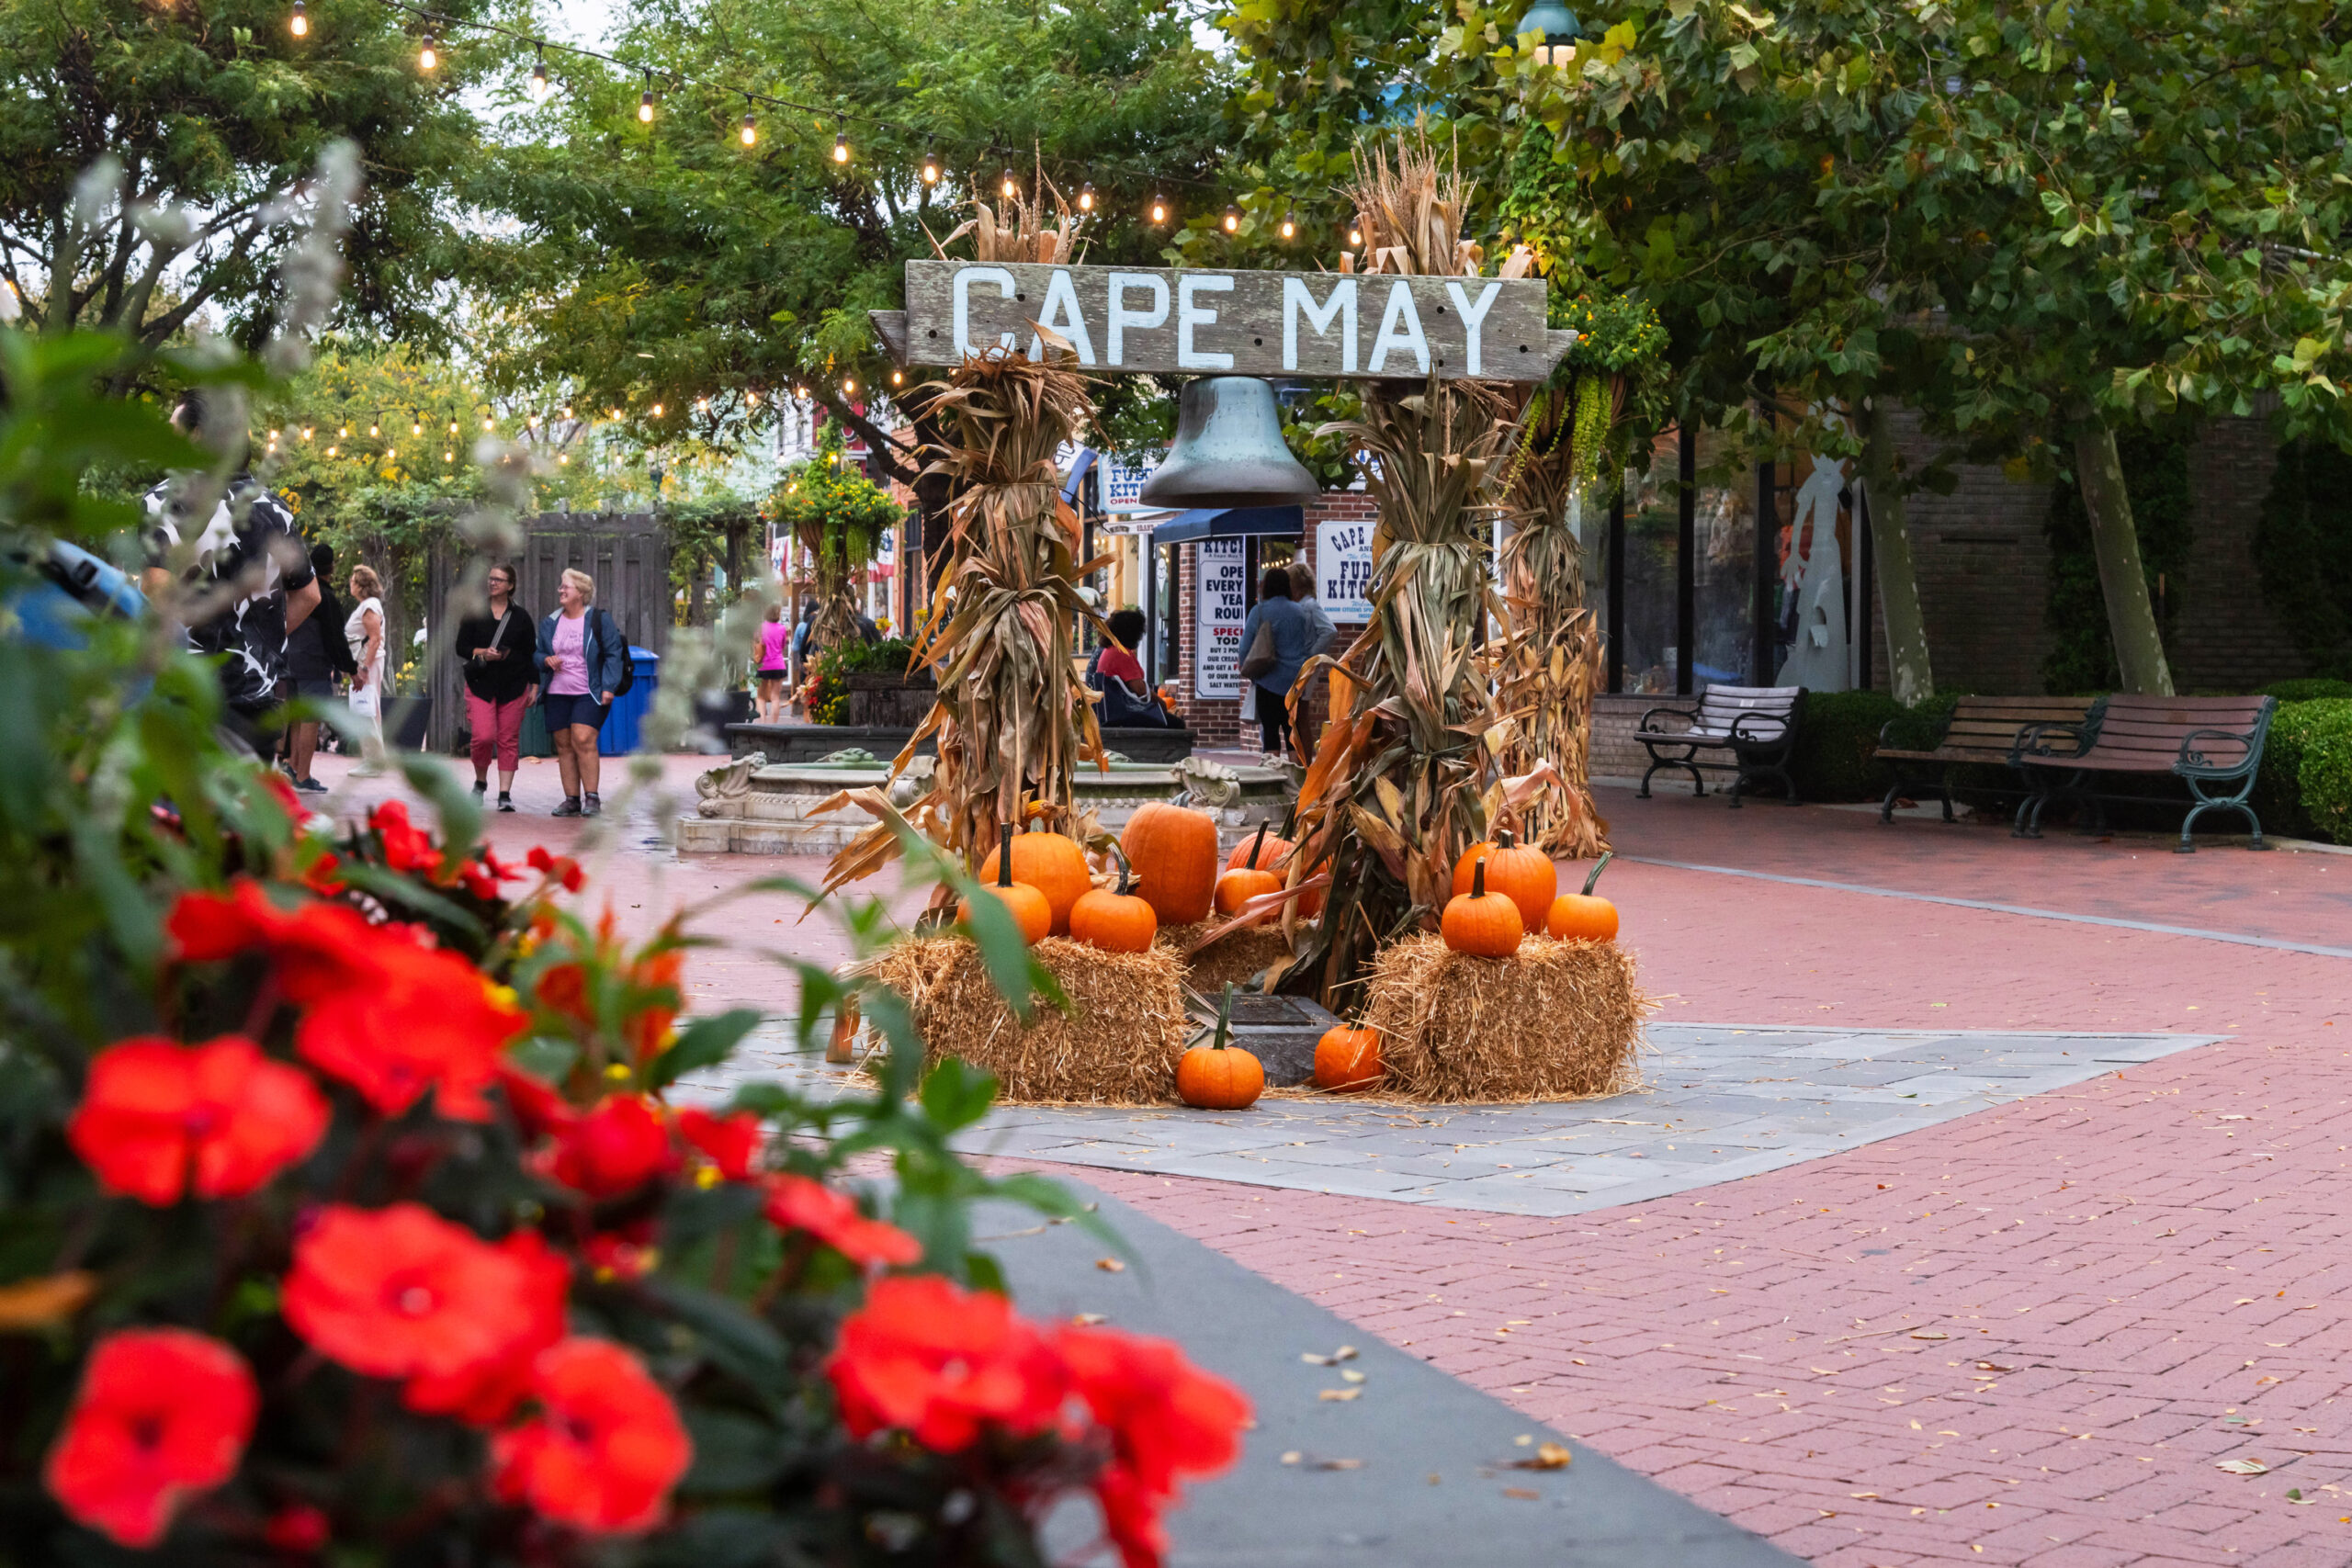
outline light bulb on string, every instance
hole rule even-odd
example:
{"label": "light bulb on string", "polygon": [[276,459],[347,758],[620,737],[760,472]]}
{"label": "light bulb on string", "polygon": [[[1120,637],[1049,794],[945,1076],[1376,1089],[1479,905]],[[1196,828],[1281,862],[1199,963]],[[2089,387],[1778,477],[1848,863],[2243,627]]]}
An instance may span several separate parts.
{"label": "light bulb on string", "polygon": [[1148,208],[1148,220],[1151,224],[1157,225],[1166,222],[1168,216],[1168,205],[1163,196],[1155,192]]}
{"label": "light bulb on string", "polygon": [[651,413],[654,418],[659,419],[664,417],[664,405],[659,401],[651,405]]}
{"label": "light bulb on string", "polygon": [[372,438],[379,436],[379,422],[371,422],[368,434]]}
{"label": "light bulb on string", "polygon": [[740,126],[739,134],[741,143],[747,148],[754,146],[758,139],[758,131],[755,115],[747,100],[747,107]]}
{"label": "light bulb on string", "polygon": [[1348,244],[1351,247],[1361,246],[1363,243],[1363,238],[1360,225],[1351,224],[1349,230],[1347,239]]}
{"label": "light bulb on string", "polygon": [[854,395],[856,390],[856,384],[854,379],[844,379],[841,388],[842,395],[845,397],[851,397]]}
{"label": "light bulb on string", "polygon": [[1287,210],[1280,227],[1280,237],[1285,241],[1295,238],[1296,231],[1296,224],[1295,209]]}
{"label": "light bulb on string", "polygon": [[1237,233],[1241,219],[1241,215],[1237,206],[1229,204],[1222,217],[1222,227],[1227,234]]}
{"label": "light bulb on string", "polygon": [[339,438],[348,438],[350,432],[348,424],[339,425],[338,434]]}
{"label": "light bulb on string", "polygon": [[528,93],[533,102],[545,102],[551,91],[551,84],[546,65],[542,48],[536,61],[528,81]]}
{"label": "light bulb on string", "polygon": [[891,373],[891,383],[894,387],[903,385],[903,370],[894,369]]}
{"label": "light bulb on string", "polygon": [[293,0],[288,25],[289,32],[298,39],[307,37],[310,26],[304,0]]}
{"label": "light bulb on string", "polygon": [[572,405],[568,403],[560,410],[561,417],[566,420],[571,420],[574,416]]}
{"label": "light bulb on string", "polygon": [[307,425],[301,431],[301,439],[307,443],[313,438],[314,427]]}
{"label": "light bulb on string", "polygon": [[759,394],[757,389],[747,389],[744,394],[745,402],[747,409],[756,409],[759,402]]}
{"label": "light bulb on string", "polygon": [[1019,186],[1011,165],[1006,164],[1001,171],[1000,178],[1000,190],[1002,197],[1008,199],[1015,197],[1019,193]]}
{"label": "light bulb on string", "polygon": [[453,436],[459,433],[460,426],[458,421],[454,419],[449,423],[449,433]]}
{"label": "light bulb on string", "polygon": [[831,155],[836,164],[846,164],[850,160],[851,154],[842,120],[838,116],[836,121],[836,138]]}
{"label": "light bulb on string", "polygon": [[925,185],[936,185],[942,177],[942,170],[934,142],[927,146],[921,171],[921,178]]}
{"label": "light bulb on string", "polygon": [[324,456],[330,458],[335,457],[338,453],[338,446],[331,445],[325,449]]}
{"label": "light bulb on string", "polygon": [[482,421],[482,427],[485,433],[493,429],[493,420],[492,416],[486,414]]}
{"label": "light bulb on string", "polygon": [[445,449],[441,459],[446,465],[454,461],[454,451]]}
{"label": "light bulb on string", "polygon": [[421,70],[429,73],[436,69],[440,62],[435,35],[429,30],[424,36],[417,59]]}
{"label": "light bulb on string", "polygon": [[644,85],[637,113],[640,123],[650,123],[654,117],[654,95],[650,85],[651,79],[650,69],[643,73]]}
{"label": "light bulb on string", "polygon": [[1097,198],[1094,185],[1090,181],[1082,184],[1078,196],[1078,207],[1081,212],[1091,213],[1094,209]]}
{"label": "light bulb on string", "polygon": [[388,463],[396,459],[398,456],[398,451],[396,447],[389,446],[385,449],[384,459]]}

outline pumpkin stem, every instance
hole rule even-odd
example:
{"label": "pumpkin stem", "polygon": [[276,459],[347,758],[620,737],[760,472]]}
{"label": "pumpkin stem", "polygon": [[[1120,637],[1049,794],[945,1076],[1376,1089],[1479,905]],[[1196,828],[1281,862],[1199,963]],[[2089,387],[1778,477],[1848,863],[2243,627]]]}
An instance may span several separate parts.
{"label": "pumpkin stem", "polygon": [[1230,1015],[1235,986],[1233,982],[1228,981],[1224,985],[1216,1032],[1211,1048],[1220,1051],[1226,1049],[1230,1031]]}
{"label": "pumpkin stem", "polygon": [[1498,829],[1494,835],[1496,845],[1498,850],[1507,850],[1512,847],[1515,836],[1510,829]]}
{"label": "pumpkin stem", "polygon": [[1596,885],[1606,866],[1613,857],[1613,851],[1604,851],[1587,879],[1582,889],[1583,896],[1590,897]]}
{"label": "pumpkin stem", "polygon": [[1109,851],[1114,857],[1120,868],[1120,876],[1115,891],[1122,897],[1128,896],[1132,893],[1136,881],[1130,862],[1122,846],[1114,840],[1109,846]]}
{"label": "pumpkin stem", "polygon": [[1250,851],[1245,864],[1250,869],[1259,869],[1262,843],[1270,825],[1270,819],[1262,819],[1252,840]]}
{"label": "pumpkin stem", "polygon": [[1472,894],[1474,899],[1485,897],[1485,878],[1486,858],[1482,856],[1475,863]]}
{"label": "pumpkin stem", "polygon": [[1008,822],[1001,825],[1000,872],[998,882],[999,887],[1007,888],[1012,887],[1011,863],[1014,829],[1013,825]]}

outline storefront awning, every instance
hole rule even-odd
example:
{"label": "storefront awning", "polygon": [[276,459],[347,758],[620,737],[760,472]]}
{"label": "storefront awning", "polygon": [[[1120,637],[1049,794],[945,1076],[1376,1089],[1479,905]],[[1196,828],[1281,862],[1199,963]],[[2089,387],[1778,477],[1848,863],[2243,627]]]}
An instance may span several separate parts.
{"label": "storefront awning", "polygon": [[1303,506],[1292,505],[1265,507],[1192,510],[1179,513],[1152,528],[1151,538],[1156,547],[1208,539],[1255,536],[1301,536],[1303,530]]}

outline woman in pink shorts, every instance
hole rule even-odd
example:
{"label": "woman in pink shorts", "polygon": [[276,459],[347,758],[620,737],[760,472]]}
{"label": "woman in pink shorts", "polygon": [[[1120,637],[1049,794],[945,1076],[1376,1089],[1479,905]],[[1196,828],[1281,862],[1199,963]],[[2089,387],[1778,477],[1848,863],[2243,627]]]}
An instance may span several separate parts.
{"label": "woman in pink shorts", "polygon": [[781,621],[781,603],[772,603],[759,629],[756,663],[758,680],[756,722],[763,724],[783,723],[784,691],[789,673],[788,630]]}

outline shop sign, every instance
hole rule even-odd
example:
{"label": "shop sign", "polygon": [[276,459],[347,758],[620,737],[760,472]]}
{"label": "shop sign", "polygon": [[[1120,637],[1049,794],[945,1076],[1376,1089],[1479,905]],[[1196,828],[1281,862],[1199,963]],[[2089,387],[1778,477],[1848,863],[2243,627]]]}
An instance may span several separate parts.
{"label": "shop sign", "polygon": [[1202,699],[1238,701],[1244,684],[1238,672],[1242,632],[1248,615],[1246,543],[1245,539],[1203,540],[1196,545],[1195,695]]}
{"label": "shop sign", "polygon": [[1166,457],[1164,451],[1154,450],[1134,455],[1102,454],[1096,468],[1101,477],[1102,508],[1106,513],[1129,513],[1143,509],[1139,492]]}
{"label": "shop sign", "polygon": [[1363,623],[1371,620],[1373,612],[1369,597],[1373,563],[1373,521],[1368,519],[1323,520],[1317,525],[1316,555],[1317,596],[1328,616],[1336,623]]}

